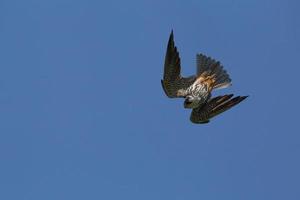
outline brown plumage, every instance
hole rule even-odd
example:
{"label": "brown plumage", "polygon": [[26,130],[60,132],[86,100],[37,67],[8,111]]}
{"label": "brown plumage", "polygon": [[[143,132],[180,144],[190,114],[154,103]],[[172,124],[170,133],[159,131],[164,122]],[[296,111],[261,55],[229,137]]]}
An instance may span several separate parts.
{"label": "brown plumage", "polygon": [[218,96],[211,99],[205,104],[202,106],[192,110],[191,117],[190,115],[190,120],[194,123],[200,123],[198,124],[204,123],[208,123],[210,119],[222,113],[236,105],[248,97],[249,96],[239,96],[232,98],[234,94],[230,94],[228,95]]}
{"label": "brown plumage", "polygon": [[164,73],[163,80],[161,80],[161,83],[163,88],[165,92],[168,97],[173,98],[180,97],[179,93],[178,95],[178,90],[183,89],[187,89],[195,80],[195,76],[185,78],[181,76],[181,67],[179,54],[175,45],[174,40],[173,32],[172,30],[168,43],[167,52],[166,52],[164,68]]}
{"label": "brown plumage", "polygon": [[206,73],[202,73],[196,80],[195,82],[201,84],[205,85],[205,87],[207,87],[209,92],[211,92],[215,85],[216,81],[215,74],[211,75],[207,75]]}
{"label": "brown plumage", "polygon": [[189,77],[181,77],[181,66],[179,54],[174,42],[174,36],[172,30],[168,43],[165,59],[163,80],[161,82],[165,94],[170,98],[185,98],[184,107],[193,109],[190,118],[193,123],[208,123],[210,119],[222,113],[243,101],[248,96],[238,96],[233,98],[233,94],[218,96],[211,99],[211,92],[215,89],[225,88],[231,86],[231,80],[228,74],[221,64],[221,63],[213,59],[202,54],[197,54],[197,74]]}

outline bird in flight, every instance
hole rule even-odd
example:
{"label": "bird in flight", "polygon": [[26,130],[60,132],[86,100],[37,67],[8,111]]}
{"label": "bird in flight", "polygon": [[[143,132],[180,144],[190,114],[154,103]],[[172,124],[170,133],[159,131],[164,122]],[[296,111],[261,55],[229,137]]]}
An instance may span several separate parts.
{"label": "bird in flight", "polygon": [[192,109],[190,119],[193,123],[200,124],[208,123],[210,119],[220,114],[238,104],[249,96],[238,96],[234,97],[233,94],[228,94],[215,97],[211,97],[212,90],[224,88],[231,86],[231,80],[228,74],[221,64],[221,63],[213,59],[202,54],[197,54],[196,58],[197,66],[196,74],[188,77],[181,77],[181,66],[179,54],[174,42],[174,36],[172,31],[169,38],[165,59],[163,80],[161,82],[165,94],[170,98],[184,98],[184,108]]}

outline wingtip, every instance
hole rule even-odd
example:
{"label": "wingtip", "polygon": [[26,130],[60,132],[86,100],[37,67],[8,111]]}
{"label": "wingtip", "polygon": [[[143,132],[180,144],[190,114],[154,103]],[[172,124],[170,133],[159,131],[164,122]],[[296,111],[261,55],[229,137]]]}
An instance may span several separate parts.
{"label": "wingtip", "polygon": [[174,36],[173,30],[172,28],[170,35],[170,40],[173,40]]}
{"label": "wingtip", "polygon": [[241,96],[242,101],[243,100],[249,97],[249,95],[245,95],[247,96]]}
{"label": "wingtip", "polygon": [[247,98],[249,96],[237,96],[231,99],[232,102],[236,102],[236,104],[240,103],[241,102]]}
{"label": "wingtip", "polygon": [[169,35],[168,45],[168,49],[170,49],[171,47],[171,50],[174,46],[174,36],[173,31],[172,29],[170,36]]}

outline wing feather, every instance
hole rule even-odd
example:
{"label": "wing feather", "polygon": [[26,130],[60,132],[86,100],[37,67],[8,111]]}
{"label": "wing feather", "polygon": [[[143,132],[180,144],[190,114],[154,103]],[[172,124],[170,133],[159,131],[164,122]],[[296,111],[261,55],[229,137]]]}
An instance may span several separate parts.
{"label": "wing feather", "polygon": [[232,98],[234,94],[227,94],[229,95],[218,96],[211,99],[205,104],[197,108],[193,109],[191,114],[190,119],[193,123],[208,123],[210,119],[226,111],[234,106],[238,104],[248,97],[249,96],[239,96]]}
{"label": "wing feather", "polygon": [[164,70],[163,80],[161,80],[162,86],[167,96],[171,98],[181,97],[182,96],[178,95],[178,90],[183,89],[187,89],[195,80],[195,76],[193,76],[185,78],[181,76],[181,64],[180,60],[179,53],[176,46],[175,47],[174,38],[173,31],[172,31],[169,38],[165,59]]}

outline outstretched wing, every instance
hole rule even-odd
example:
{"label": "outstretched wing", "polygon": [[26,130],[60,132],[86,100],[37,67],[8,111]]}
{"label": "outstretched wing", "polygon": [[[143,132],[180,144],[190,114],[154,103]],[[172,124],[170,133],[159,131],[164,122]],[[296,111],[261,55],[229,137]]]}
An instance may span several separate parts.
{"label": "outstretched wing", "polygon": [[173,31],[172,31],[169,38],[166,55],[165,57],[164,72],[163,80],[161,80],[162,86],[167,96],[171,98],[181,97],[178,93],[177,95],[178,90],[183,89],[187,89],[195,80],[195,76],[185,78],[181,76],[181,72],[180,59],[179,54],[175,45],[174,40]]}
{"label": "outstretched wing", "polygon": [[211,99],[205,104],[204,105],[197,108],[193,109],[191,114],[190,119],[193,123],[198,123],[196,124],[203,123],[208,123],[210,119],[222,113],[236,105],[248,97],[249,96],[239,96],[232,98],[234,94],[228,94],[230,95],[218,96],[216,97]]}

